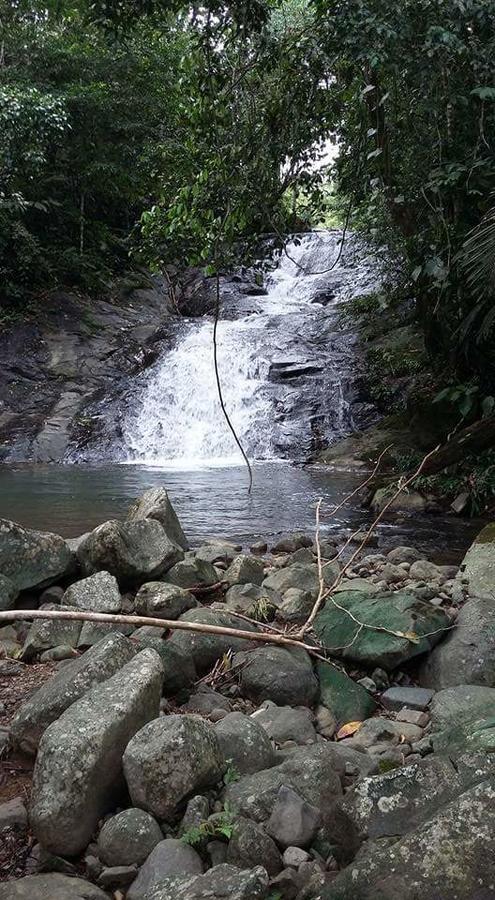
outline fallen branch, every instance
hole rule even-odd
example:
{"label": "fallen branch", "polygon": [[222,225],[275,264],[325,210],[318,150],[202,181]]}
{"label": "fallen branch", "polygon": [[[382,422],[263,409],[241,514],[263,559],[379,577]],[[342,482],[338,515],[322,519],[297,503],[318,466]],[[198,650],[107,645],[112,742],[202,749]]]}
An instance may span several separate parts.
{"label": "fallen branch", "polygon": [[274,633],[254,632],[223,626],[212,625],[181,620],[172,620],[134,615],[101,613],[78,610],[30,610],[20,609],[0,612],[0,623],[18,620],[60,620],[87,621],[101,623],[140,626],[151,626],[163,629],[221,635],[258,642],[301,647],[309,652],[314,654],[323,648],[302,642],[300,639],[290,637],[278,632]]}

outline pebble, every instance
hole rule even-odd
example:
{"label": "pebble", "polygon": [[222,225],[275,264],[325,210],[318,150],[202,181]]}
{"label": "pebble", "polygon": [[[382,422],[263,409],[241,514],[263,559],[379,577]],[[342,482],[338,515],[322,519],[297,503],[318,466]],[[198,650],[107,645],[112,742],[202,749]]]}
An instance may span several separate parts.
{"label": "pebble", "polygon": [[282,857],[284,866],[298,869],[302,864],[310,860],[310,856],[306,851],[301,848],[293,846],[289,846],[284,852]]}
{"label": "pebble", "polygon": [[427,713],[422,711],[404,708],[397,714],[397,721],[416,725],[422,728],[426,727],[429,721],[429,717]]}

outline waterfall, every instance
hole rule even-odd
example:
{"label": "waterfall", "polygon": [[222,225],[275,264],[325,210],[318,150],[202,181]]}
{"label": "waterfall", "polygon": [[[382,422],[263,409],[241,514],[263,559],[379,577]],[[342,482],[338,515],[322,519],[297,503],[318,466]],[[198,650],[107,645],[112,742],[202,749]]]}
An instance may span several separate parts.
{"label": "waterfall", "polygon": [[[220,320],[218,327],[218,360],[225,405],[237,434],[250,458],[266,460],[295,455],[294,446],[307,455],[316,432],[322,429],[336,435],[350,432],[349,403],[342,386],[342,355],[325,340],[335,329],[334,303],[354,292],[359,273],[354,265],[346,267],[342,260],[331,272],[327,272],[338,255],[341,232],[308,233],[292,240],[266,281],[266,295],[255,297],[254,308],[246,314],[245,305],[239,304],[238,317]],[[122,428],[124,452],[127,460],[155,465],[187,468],[204,465],[240,463],[240,454],[220,408],[213,361],[213,318],[187,320],[175,348],[164,353],[155,365],[149,369],[134,407],[125,415]]]}

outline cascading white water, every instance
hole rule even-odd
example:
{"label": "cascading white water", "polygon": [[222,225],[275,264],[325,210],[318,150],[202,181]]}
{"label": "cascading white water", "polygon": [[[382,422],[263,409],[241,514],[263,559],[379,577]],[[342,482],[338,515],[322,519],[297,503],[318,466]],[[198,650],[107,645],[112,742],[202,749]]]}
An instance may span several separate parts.
{"label": "cascading white water", "polygon": [[[256,459],[272,459],[280,455],[273,436],[277,410],[283,405],[269,377],[271,365],[301,360],[301,345],[307,356],[316,353],[303,333],[305,329],[310,333],[322,308],[314,300],[329,287],[329,269],[337,256],[341,234],[337,232],[308,233],[291,242],[267,281],[268,293],[253,300],[255,311],[239,312],[239,318],[220,321],[218,325],[218,353],[220,376],[227,411],[238,436],[250,457]],[[136,410],[128,413],[123,421],[123,442],[128,461],[138,461],[153,465],[187,467],[241,462],[241,455],[220,408],[213,364],[213,320],[208,317],[189,322],[176,347],[163,355],[149,371]],[[345,415],[346,403],[340,383],[333,398],[333,419],[338,425]],[[285,386],[284,400],[292,394]]]}
{"label": "cascading white water", "polygon": [[[141,407],[137,416],[127,423],[127,444],[131,458],[161,465],[177,464],[192,466],[202,462],[227,464],[238,461],[238,448],[221,410],[216,382],[213,357],[213,322],[209,319],[198,324],[194,323],[180,343],[159,362],[152,373],[141,399]],[[268,434],[270,402],[262,390],[268,370],[268,364],[254,355],[250,342],[243,343],[242,332],[247,326],[241,322],[221,322],[218,329],[218,356],[221,361],[223,390],[232,424],[249,453],[259,458],[271,457]]]}

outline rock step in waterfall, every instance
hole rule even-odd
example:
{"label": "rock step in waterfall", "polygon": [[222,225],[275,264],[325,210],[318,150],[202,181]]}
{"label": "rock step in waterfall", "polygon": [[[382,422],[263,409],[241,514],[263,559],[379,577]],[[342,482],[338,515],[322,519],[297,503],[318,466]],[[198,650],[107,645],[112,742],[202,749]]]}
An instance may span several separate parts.
{"label": "rock step in waterfall", "polygon": [[[406,900],[489,900],[495,880],[495,614],[491,575],[495,561],[495,525],[485,528],[457,568],[427,561],[414,547],[398,546],[386,554],[364,550],[338,584],[338,606],[329,599],[316,616],[314,634],[333,649],[330,664],[298,648],[262,644],[255,638],[270,620],[280,627],[304,624],[320,588],[313,536],[292,533],[272,546],[243,547],[215,539],[192,550],[164,489],[154,489],[133,506],[125,522],[108,521],[72,543],[0,519],[0,609],[13,612],[12,624],[0,629],[0,678],[9,682],[0,730],[0,751],[8,769],[10,752],[23,753],[25,774],[34,760],[32,791],[0,803],[0,829],[6,847],[16,847],[15,866],[0,885],[0,900],[96,900],[118,895],[130,900],[270,900],[375,900],[378,896]],[[25,629],[26,604],[54,609],[133,614],[242,629],[248,637],[184,631],[73,621],[37,620]],[[346,538],[338,535],[319,546],[325,562],[334,558]],[[343,563],[334,561],[323,570],[333,583]],[[229,654],[230,668],[222,677],[218,664]],[[29,693],[19,705],[11,685]]]}
{"label": "rock step in waterfall", "polygon": [[[232,282],[223,293],[223,305],[228,307],[218,326],[218,354],[221,383],[228,414],[249,457],[260,460],[284,458],[301,459],[333,439],[353,430],[353,412],[360,411],[356,393],[356,360],[351,338],[338,331],[336,305],[349,297],[375,289],[378,282],[377,265],[351,235],[336,266],[343,233],[336,231],[306,233],[291,241],[266,279],[266,288],[260,288],[258,296],[232,293]],[[119,458],[159,465],[229,464],[241,462],[239,451],[220,409],[213,360],[213,318],[209,316],[185,322],[173,350],[166,350],[126,398],[121,439],[113,449]]]}

